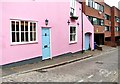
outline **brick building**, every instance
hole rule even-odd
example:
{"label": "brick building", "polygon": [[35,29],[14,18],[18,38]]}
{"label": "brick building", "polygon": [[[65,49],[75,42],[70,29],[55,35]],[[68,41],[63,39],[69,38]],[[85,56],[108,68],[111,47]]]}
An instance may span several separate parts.
{"label": "brick building", "polygon": [[83,11],[87,16],[88,18],[94,26],[94,41],[99,45],[105,45],[103,44],[107,45],[114,46],[117,44],[119,44],[120,40],[120,10],[117,8],[113,6],[113,7],[110,6],[103,1],[105,0],[99,0],[101,1],[95,0],[85,0],[87,1],[83,2]]}

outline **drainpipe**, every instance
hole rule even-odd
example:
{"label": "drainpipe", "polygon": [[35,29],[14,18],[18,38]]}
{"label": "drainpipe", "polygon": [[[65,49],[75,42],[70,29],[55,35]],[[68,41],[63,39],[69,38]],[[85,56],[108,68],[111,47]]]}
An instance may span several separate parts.
{"label": "drainpipe", "polygon": [[80,11],[81,9],[81,17],[82,21],[81,19],[82,25],[81,24],[82,27],[82,53],[84,53],[83,46],[84,48],[83,43],[83,13],[85,13],[85,2],[84,2],[77,0],[81,5],[82,7],[81,6],[82,9],[79,8]]}
{"label": "drainpipe", "polygon": [[83,52],[83,12],[81,10],[81,14],[82,22],[82,54]]}
{"label": "drainpipe", "polygon": [[111,9],[111,43],[112,41],[111,46],[114,47],[115,47],[115,28],[114,30],[115,24],[115,8],[114,5]]}
{"label": "drainpipe", "polygon": [[84,49],[83,42],[83,14],[84,10],[85,6],[84,8],[85,3],[83,2],[81,2],[82,8],[81,10],[80,8],[81,12],[81,17],[82,21],[81,19],[82,25],[82,53],[84,53],[83,47]]}

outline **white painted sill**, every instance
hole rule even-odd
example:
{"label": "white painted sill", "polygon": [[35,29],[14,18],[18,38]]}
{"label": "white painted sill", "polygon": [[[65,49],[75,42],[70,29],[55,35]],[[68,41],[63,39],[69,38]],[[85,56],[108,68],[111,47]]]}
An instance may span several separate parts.
{"label": "white painted sill", "polygon": [[38,44],[38,41],[33,41],[35,42],[23,42],[19,43],[15,42],[11,43],[11,46],[23,45],[32,44]]}
{"label": "white painted sill", "polygon": [[73,41],[69,42],[70,46],[72,44],[77,44],[77,41]]}

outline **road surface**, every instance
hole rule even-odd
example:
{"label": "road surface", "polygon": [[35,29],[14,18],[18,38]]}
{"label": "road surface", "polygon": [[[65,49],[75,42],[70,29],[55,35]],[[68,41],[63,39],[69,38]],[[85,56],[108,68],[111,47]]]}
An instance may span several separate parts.
{"label": "road surface", "polygon": [[[39,70],[34,71],[27,73],[16,75],[15,74],[7,77],[3,78],[3,82],[76,82],[74,83],[81,82],[118,82],[118,49],[115,49],[115,50],[108,52],[107,52],[103,54],[100,53],[100,54],[91,58],[79,61],[72,63],[57,67],[44,70],[43,71]],[[119,51],[120,53],[120,50]]]}

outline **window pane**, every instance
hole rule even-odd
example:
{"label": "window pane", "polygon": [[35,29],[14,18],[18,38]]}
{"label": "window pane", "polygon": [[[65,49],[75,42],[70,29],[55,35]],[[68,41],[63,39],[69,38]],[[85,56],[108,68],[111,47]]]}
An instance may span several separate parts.
{"label": "window pane", "polygon": [[70,33],[76,33],[76,27],[71,27],[70,29]]}
{"label": "window pane", "polygon": [[12,27],[11,25],[12,28],[12,31],[15,31],[15,21],[10,22],[12,23]]}
{"label": "window pane", "polygon": [[24,31],[24,21],[21,21],[21,31]]}
{"label": "window pane", "polygon": [[104,17],[107,21],[107,15],[105,13]]}
{"label": "window pane", "polygon": [[73,33],[76,33],[76,27],[73,27]]}
{"label": "window pane", "polygon": [[70,41],[75,41],[76,39],[76,27],[70,27]]}
{"label": "window pane", "polygon": [[105,26],[105,31],[110,31],[110,27],[109,26]]}
{"label": "window pane", "polygon": [[93,8],[95,8],[95,2],[93,0]]}
{"label": "window pane", "polygon": [[101,5],[97,4],[97,10],[100,10],[100,6]]}
{"label": "window pane", "polygon": [[19,32],[16,32],[16,39],[18,43],[19,41]]}
{"label": "window pane", "polygon": [[97,11],[97,3],[95,3],[95,8]]}
{"label": "window pane", "polygon": [[19,31],[19,22],[16,22],[16,31]]}
{"label": "window pane", "polygon": [[15,32],[12,32],[12,42],[15,42]]}
{"label": "window pane", "polygon": [[34,37],[31,36],[33,36],[31,31],[30,33],[30,41],[34,41],[33,40],[32,38]]}
{"label": "window pane", "polygon": [[32,30],[36,31],[36,23],[34,23],[34,28],[33,26],[34,29]]}
{"label": "window pane", "polygon": [[93,5],[93,0],[90,0],[90,7],[94,6]]}
{"label": "window pane", "polygon": [[26,20],[25,25],[25,31],[28,31],[28,22]]}
{"label": "window pane", "polygon": [[101,24],[103,27],[104,23],[104,20],[101,20]]}
{"label": "window pane", "polygon": [[107,31],[107,27],[105,25],[105,31]]}
{"label": "window pane", "polygon": [[23,43],[24,39],[24,32],[21,32],[21,40]]}
{"label": "window pane", "polygon": [[71,34],[70,37],[70,41],[75,41],[76,34]]}
{"label": "window pane", "polygon": [[34,41],[36,41],[36,32],[34,32]]}
{"label": "window pane", "polygon": [[103,12],[104,10],[104,8],[101,4],[100,6],[100,11]]}
{"label": "window pane", "polygon": [[32,31],[32,23],[30,23],[30,31]]}
{"label": "window pane", "polygon": [[72,27],[70,27],[70,33],[72,33]]}
{"label": "window pane", "polygon": [[97,18],[93,18],[93,24],[95,24],[96,26],[97,22]]}
{"label": "window pane", "polygon": [[28,32],[25,33],[25,37],[26,39],[24,40],[28,41]]}
{"label": "window pane", "polygon": [[75,39],[76,35],[74,33],[73,38],[72,40],[75,41]]}
{"label": "window pane", "polygon": [[70,35],[70,41],[72,41],[72,35]]}

